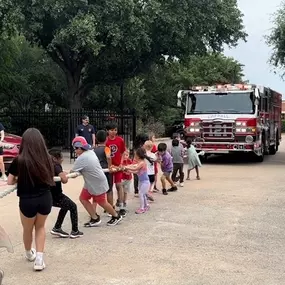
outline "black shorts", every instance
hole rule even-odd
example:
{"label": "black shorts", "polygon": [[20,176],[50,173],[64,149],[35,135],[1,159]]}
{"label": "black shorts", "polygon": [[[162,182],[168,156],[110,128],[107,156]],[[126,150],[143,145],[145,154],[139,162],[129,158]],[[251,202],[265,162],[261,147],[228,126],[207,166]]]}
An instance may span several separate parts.
{"label": "black shorts", "polygon": [[52,192],[48,191],[47,192],[37,197],[30,197],[26,198],[20,197],[19,203],[19,207],[21,212],[24,216],[28,218],[32,218],[36,216],[37,214],[46,215],[50,214],[52,207],[53,202],[51,193]]}
{"label": "black shorts", "polygon": [[148,175],[150,183],[154,183],[155,181],[155,175]]}
{"label": "black shorts", "polygon": [[3,147],[0,147],[0,156],[2,156],[4,151],[3,152]]}
{"label": "black shorts", "polygon": [[108,193],[112,192],[113,186],[113,177],[111,173],[107,172],[105,172],[106,177],[108,182],[109,188],[110,189],[106,192]]}

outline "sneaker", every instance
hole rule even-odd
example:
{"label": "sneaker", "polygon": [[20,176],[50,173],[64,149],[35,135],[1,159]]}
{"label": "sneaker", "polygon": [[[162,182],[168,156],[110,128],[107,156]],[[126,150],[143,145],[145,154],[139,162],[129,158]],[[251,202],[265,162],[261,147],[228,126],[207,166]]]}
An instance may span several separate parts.
{"label": "sneaker", "polygon": [[33,247],[29,253],[26,252],[25,257],[28,261],[32,262],[35,261],[36,257],[36,251]]}
{"label": "sneaker", "polygon": [[147,194],[147,199],[152,202],[154,202],[154,198],[149,194]]}
{"label": "sneaker", "polygon": [[179,184],[180,187],[184,187],[184,183],[182,182],[180,183]]}
{"label": "sneaker", "polygon": [[117,198],[116,205],[118,207],[120,207],[120,204],[118,199]]}
{"label": "sneaker", "polygon": [[143,209],[140,208],[136,210],[135,213],[137,214],[141,214],[145,213],[145,211],[147,210]]}
{"label": "sneaker", "polygon": [[140,194],[136,193],[135,192],[134,197],[139,197],[139,195]]}
{"label": "sneaker", "polygon": [[34,264],[34,270],[37,271],[43,271],[41,270],[45,269],[45,264],[43,260],[38,260],[40,261],[36,260]]}
{"label": "sneaker", "polygon": [[200,180],[200,177],[198,176],[195,178],[198,180]]}
{"label": "sneaker", "polygon": [[123,218],[119,213],[117,217],[115,217],[113,216],[107,223],[108,226],[114,226],[118,224]]}
{"label": "sneaker", "polygon": [[158,190],[155,186],[153,190],[154,193],[158,193],[159,192],[159,188]]}
{"label": "sneaker", "polygon": [[101,220],[99,214],[97,219],[92,219],[91,217],[90,221],[84,224],[85,227],[95,227],[101,224]]}
{"label": "sneaker", "polygon": [[70,235],[66,232],[65,232],[60,228],[58,229],[54,228],[51,230],[51,234],[56,236],[64,238],[68,238],[69,236]]}
{"label": "sneaker", "polygon": [[0,285],[1,285],[4,277],[4,271],[0,270]]}
{"label": "sneaker", "polygon": [[125,217],[126,215],[126,210],[124,209],[120,209],[118,213],[121,217]]}
{"label": "sneaker", "polygon": [[170,192],[174,192],[178,190],[179,189],[175,186],[173,187],[172,187],[166,191]]}
{"label": "sneaker", "polygon": [[125,208],[127,207],[127,203],[125,201],[123,204],[124,209]]}
{"label": "sneaker", "polygon": [[79,230],[77,231],[72,231],[70,235],[70,238],[75,239],[75,238],[79,238],[83,236],[83,232],[80,232]]}
{"label": "sneaker", "polygon": [[162,189],[163,196],[164,195],[168,195],[168,193],[166,189]]}
{"label": "sneaker", "polygon": [[6,182],[8,179],[8,178],[5,174],[1,176],[1,180]]}
{"label": "sneaker", "polygon": [[145,212],[150,210],[150,205],[148,205],[144,208]]}

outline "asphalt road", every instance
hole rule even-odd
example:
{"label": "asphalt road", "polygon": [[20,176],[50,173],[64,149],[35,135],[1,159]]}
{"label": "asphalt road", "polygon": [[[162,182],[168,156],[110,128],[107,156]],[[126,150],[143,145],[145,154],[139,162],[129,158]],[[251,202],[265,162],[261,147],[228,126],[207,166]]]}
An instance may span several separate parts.
{"label": "asphalt road", "polygon": [[[268,156],[262,164],[250,161],[245,157],[212,157],[201,169],[201,181],[196,181],[193,173],[191,181],[185,183],[185,187],[167,196],[155,194],[156,200],[147,214],[135,215],[134,212],[140,202],[131,195],[128,215],[121,224],[115,227],[107,227],[105,223],[109,218],[102,213],[103,224],[98,228],[85,229],[81,226],[89,218],[77,200],[82,184],[82,179],[78,178],[67,184],[64,189],[67,194],[78,202],[80,228],[85,234],[82,239],[75,240],[54,238],[47,232],[45,261],[47,266],[44,272],[36,273],[32,272],[32,265],[24,260],[17,200],[14,194],[0,200],[0,223],[10,235],[15,251],[12,255],[1,249],[0,267],[4,270],[6,275],[4,285],[36,284],[63,285],[100,285],[175,285],[208,284],[243,285],[247,284],[266,285],[285,284],[285,209],[284,173],[285,159],[285,143],[283,143],[279,152],[274,156]],[[56,218],[58,210],[54,209],[48,220],[47,231],[51,229]],[[64,225],[64,230],[70,230],[70,223],[68,215]],[[66,163],[65,168],[71,167]]]}

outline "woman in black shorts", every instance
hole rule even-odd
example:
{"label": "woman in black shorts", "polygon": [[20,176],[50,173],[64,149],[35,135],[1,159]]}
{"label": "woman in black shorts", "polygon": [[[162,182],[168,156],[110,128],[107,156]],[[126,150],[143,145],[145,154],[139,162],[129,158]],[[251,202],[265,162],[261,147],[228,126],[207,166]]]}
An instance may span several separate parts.
{"label": "woman in black shorts", "polygon": [[[51,211],[52,205],[52,198],[50,188],[55,185],[53,180],[54,172],[54,167],[50,156],[47,150],[44,139],[39,130],[34,128],[30,128],[25,131],[23,135],[18,157],[14,159],[9,169],[8,185],[12,185],[17,183],[17,195],[19,199],[20,216],[23,229],[23,240],[26,252],[25,256],[28,261],[33,262],[34,260],[34,270],[42,271],[45,267],[43,258],[43,254],[45,243],[45,224],[47,217]],[[35,240],[36,250],[32,248],[33,236],[33,229],[35,229]]]}

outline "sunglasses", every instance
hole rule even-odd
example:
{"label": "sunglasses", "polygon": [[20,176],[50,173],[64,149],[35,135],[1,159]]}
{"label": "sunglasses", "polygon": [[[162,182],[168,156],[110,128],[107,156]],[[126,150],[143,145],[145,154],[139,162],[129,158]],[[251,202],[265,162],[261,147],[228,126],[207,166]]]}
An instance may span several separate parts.
{"label": "sunglasses", "polygon": [[74,150],[82,149],[80,147],[74,147]]}

